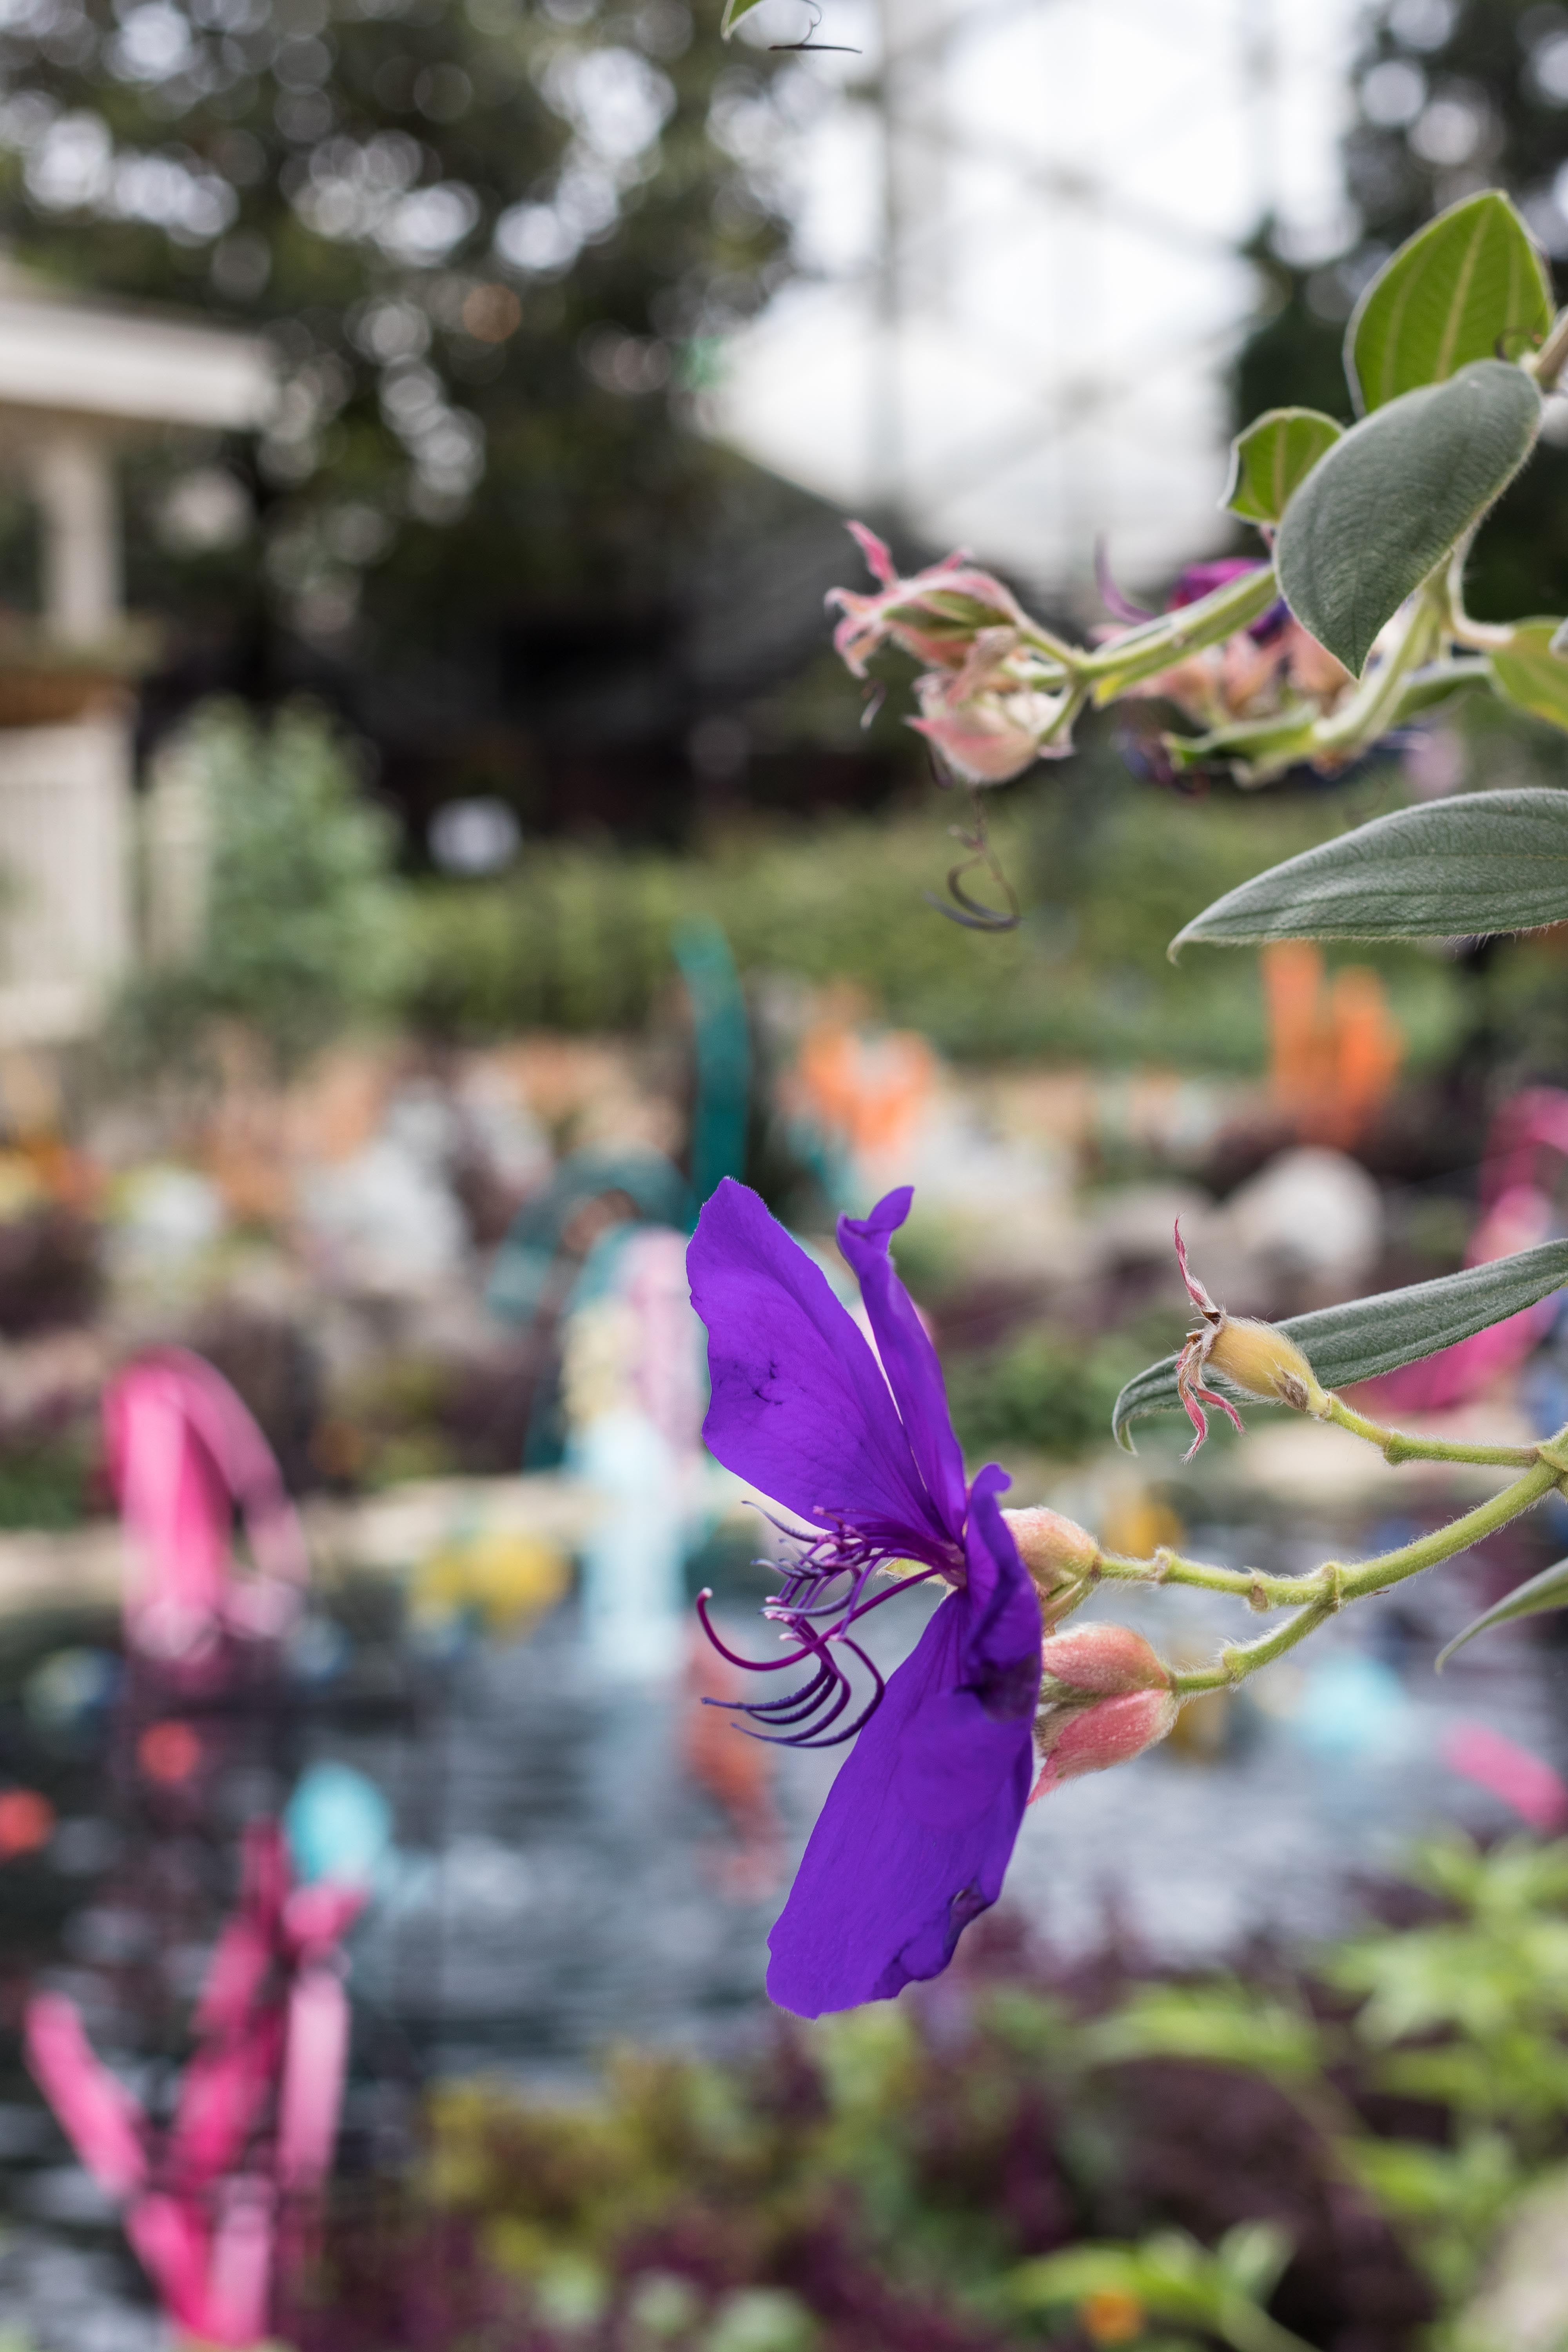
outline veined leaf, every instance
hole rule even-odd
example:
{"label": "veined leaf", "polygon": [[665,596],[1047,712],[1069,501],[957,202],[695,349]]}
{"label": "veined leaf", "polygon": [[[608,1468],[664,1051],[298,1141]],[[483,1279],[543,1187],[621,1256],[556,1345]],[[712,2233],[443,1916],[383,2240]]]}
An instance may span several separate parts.
{"label": "veined leaf", "polygon": [[1292,494],[1325,451],[1341,437],[1342,429],[1333,418],[1313,410],[1291,406],[1267,412],[1237,436],[1233,445],[1231,473],[1221,506],[1245,519],[1272,525],[1279,520]]}
{"label": "veined leaf", "polygon": [[1557,636],[1568,625],[1549,619],[1517,624],[1510,646],[1493,651],[1489,656],[1489,669],[1497,690],[1508,701],[1556,726],[1568,730],[1568,656],[1555,645]]}
{"label": "veined leaf", "polygon": [[1187,924],[1170,945],[1172,960],[1192,940],[1243,945],[1289,938],[1413,939],[1480,935],[1533,929],[1568,919],[1568,792],[1546,788],[1520,788],[1450,798],[1394,812],[1275,866],[1225,895]]}
{"label": "veined leaf", "polygon": [[1568,1606],[1568,1559],[1552,1565],[1519,1586],[1505,1598],[1474,1620],[1440,1652],[1435,1663],[1438,1672],[1454,1653],[1478,1634],[1505,1622]]}
{"label": "veined leaf", "polygon": [[721,25],[721,39],[729,40],[742,19],[761,4],[761,0],[726,0]]}
{"label": "veined leaf", "polygon": [[1519,367],[1486,359],[1465,368],[1447,381],[1409,392],[1374,411],[1328,449],[1290,499],[1279,529],[1276,555],[1280,588],[1298,620],[1358,676],[1382,627],[1496,499],[1529,456],[1539,429],[1542,405],[1535,383]]}
{"label": "veined leaf", "polygon": [[1362,411],[1371,412],[1408,391],[1447,380],[1472,362],[1501,355],[1512,360],[1544,337],[1553,315],[1552,291],[1545,265],[1519,213],[1502,192],[1491,189],[1464,199],[1442,213],[1397,251],[1364,290],[1348,325],[1345,344],[1345,368]]}
{"label": "veined leaf", "polygon": [[[1531,1306],[1568,1282],[1568,1240],[1558,1239],[1497,1261],[1401,1289],[1286,1318],[1277,1328],[1302,1349],[1322,1386],[1336,1391],[1420,1360]],[[1155,1412],[1182,1411],[1175,1378],[1175,1355],[1147,1368],[1123,1388],[1113,1409],[1112,1428],[1117,1440],[1132,1451],[1125,1433],[1134,1420]]]}

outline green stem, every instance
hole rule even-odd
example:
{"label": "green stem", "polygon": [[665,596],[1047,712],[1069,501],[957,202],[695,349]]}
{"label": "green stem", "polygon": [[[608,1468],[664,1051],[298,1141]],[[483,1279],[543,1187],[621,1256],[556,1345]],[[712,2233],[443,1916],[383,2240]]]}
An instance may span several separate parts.
{"label": "green stem", "polygon": [[[1321,1597],[1300,1609],[1274,1632],[1253,1643],[1226,1645],[1215,1666],[1171,1675],[1171,1688],[1177,1697],[1184,1700],[1233,1685],[1258,1668],[1274,1662],[1316,1630],[1341,1605],[1338,1584],[1323,1590]],[[1331,1566],[1318,1572],[1320,1578],[1344,1571],[1334,1571]]]}
{"label": "green stem", "polygon": [[1094,1580],[1148,1584],[1174,1584],[1219,1592],[1245,1601],[1258,1612],[1311,1602],[1321,1591],[1317,1570],[1302,1578],[1278,1577],[1250,1569],[1231,1570],[1187,1559],[1163,1548],[1148,1559],[1102,1553],[1093,1571]]}
{"label": "green stem", "polygon": [[1341,709],[1314,729],[1314,753],[1355,750],[1384,733],[1401,700],[1408,676],[1436,651],[1447,609],[1447,584],[1441,580],[1426,583],[1398,625],[1399,632],[1384,659],[1369,673]]}
{"label": "green stem", "polygon": [[1529,372],[1533,373],[1542,392],[1550,392],[1568,361],[1568,309],[1564,309],[1556,318],[1543,344],[1532,359],[1524,362]]}
{"label": "green stem", "polygon": [[1527,1468],[1539,1459],[1536,1446],[1515,1447],[1480,1444],[1437,1438],[1415,1436],[1392,1430],[1352,1409],[1338,1395],[1331,1397],[1329,1421],[1377,1447],[1391,1465],[1419,1460]]}
{"label": "green stem", "polygon": [[1460,1552],[1530,1508],[1564,1477],[1563,1464],[1537,1458],[1522,1475],[1483,1504],[1417,1540],[1350,1567],[1331,1560],[1305,1579],[1279,1579],[1247,1570],[1225,1570],[1157,1553],[1152,1562],[1141,1564],[1116,1559],[1102,1559],[1100,1573],[1123,1580],[1142,1565],[1144,1581],[1181,1581],[1237,1595],[1260,1609],[1300,1603],[1288,1622],[1253,1643],[1226,1645],[1215,1666],[1172,1675],[1171,1688],[1182,1700],[1230,1686],[1287,1653],[1346,1602],[1369,1596]]}
{"label": "green stem", "polygon": [[1512,1520],[1546,1496],[1563,1476],[1563,1466],[1542,1458],[1496,1496],[1427,1536],[1341,1572],[1342,1598],[1349,1601],[1380,1591],[1429,1566],[1449,1558]]}
{"label": "green stem", "polygon": [[1445,633],[1454,641],[1473,650],[1486,652],[1506,648],[1514,641],[1515,625],[1481,623],[1472,618],[1465,608],[1463,590],[1464,571],[1475,533],[1468,531],[1456,546],[1447,566],[1445,585]]}
{"label": "green stem", "polygon": [[1172,667],[1176,661],[1231,635],[1260,615],[1279,596],[1273,566],[1265,564],[1185,606],[1178,607],[1148,625],[1130,631],[1094,652],[1078,656],[1079,675],[1095,682],[1098,701],[1107,701],[1132,686]]}

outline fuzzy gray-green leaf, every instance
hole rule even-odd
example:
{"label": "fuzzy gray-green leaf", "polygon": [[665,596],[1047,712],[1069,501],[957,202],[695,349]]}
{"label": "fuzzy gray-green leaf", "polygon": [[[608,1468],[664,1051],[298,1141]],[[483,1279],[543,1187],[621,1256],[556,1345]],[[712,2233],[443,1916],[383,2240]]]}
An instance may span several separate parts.
{"label": "fuzzy gray-green leaf", "polygon": [[1542,403],[1533,380],[1518,367],[1489,359],[1471,364],[1446,382],[1410,392],[1377,409],[1331,446],[1309,472],[1284,512],[1276,551],[1279,585],[1296,618],[1353,673],[1360,675],[1379,631],[1500,495],[1531,453],[1540,425]]}
{"label": "fuzzy gray-green leaf", "polygon": [[1514,1589],[1510,1594],[1474,1620],[1440,1652],[1435,1663],[1439,1672],[1454,1653],[1478,1634],[1505,1622],[1568,1606],[1568,1559],[1552,1565]]}
{"label": "fuzzy gray-green leaf", "polygon": [[1188,923],[1171,944],[1171,957],[1192,941],[1245,945],[1288,938],[1415,939],[1482,935],[1534,929],[1568,919],[1568,791],[1524,787],[1458,796],[1394,812],[1271,868],[1222,897]]}
{"label": "fuzzy gray-green leaf", "polygon": [[[1303,1350],[1322,1387],[1336,1391],[1429,1356],[1534,1304],[1568,1282],[1568,1240],[1558,1239],[1503,1259],[1401,1289],[1286,1318],[1277,1328]],[[1127,1445],[1126,1431],[1132,1421],[1152,1413],[1181,1411],[1173,1355],[1146,1369],[1123,1388],[1113,1409],[1112,1428],[1118,1442]]]}

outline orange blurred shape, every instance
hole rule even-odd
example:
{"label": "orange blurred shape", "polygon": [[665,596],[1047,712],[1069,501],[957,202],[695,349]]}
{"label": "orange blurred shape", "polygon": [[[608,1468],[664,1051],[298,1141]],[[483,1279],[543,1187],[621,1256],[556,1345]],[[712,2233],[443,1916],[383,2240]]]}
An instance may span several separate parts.
{"label": "orange blurred shape", "polygon": [[797,1072],[809,1106],[823,1127],[842,1135],[857,1153],[892,1158],[908,1145],[932,1089],[935,1058],[926,1039],[915,1032],[889,1032],[869,1039],[847,1025],[832,1022],[818,1024],[802,1040]]}
{"label": "orange blurred shape", "polygon": [[6,1861],[37,1852],[47,1844],[56,1826],[56,1811],[49,1801],[37,1791],[17,1788],[0,1792],[0,1861]]}
{"label": "orange blurred shape", "polygon": [[1367,967],[1346,967],[1326,986],[1321,950],[1310,941],[1279,941],[1261,950],[1260,963],[1270,1042],[1270,1088],[1276,1102],[1303,1141],[1349,1150],[1367,1132],[1388,1097],[1404,1056],[1405,1039],[1388,1007],[1380,974]]}
{"label": "orange blurred shape", "polygon": [[682,1727],[682,1759],[690,1777],[713,1798],[742,1837],[772,1836],[774,1827],[771,1789],[774,1759],[766,1744],[747,1736],[731,1705],[746,1692],[747,1678],[700,1636],[693,1641],[689,1659],[688,1684],[691,1702]]}
{"label": "orange blurred shape", "polygon": [[1405,1036],[1389,1011],[1381,977],[1368,967],[1348,967],[1336,973],[1331,995],[1331,1014],[1334,1044],[1334,1075],[1338,1131],[1323,1138],[1343,1147],[1366,1132],[1389,1096],[1404,1056]]}
{"label": "orange blurred shape", "polygon": [[1143,2334],[1147,2322],[1146,2310],[1136,2295],[1121,2288],[1102,2288],[1089,2294],[1079,2307],[1078,2318],[1093,2344],[1111,2346],[1133,2343]]}
{"label": "orange blurred shape", "polygon": [[1271,1090],[1281,1104],[1291,1109],[1323,1092],[1329,1076],[1330,1058],[1323,1009],[1323,962],[1321,950],[1310,941],[1273,942],[1262,949],[1259,961],[1269,1029]]}
{"label": "orange blurred shape", "polygon": [[185,1723],[167,1720],[152,1726],[138,1739],[136,1753],[141,1770],[147,1779],[165,1787],[176,1787],[189,1780],[201,1761],[202,1747],[196,1733]]}

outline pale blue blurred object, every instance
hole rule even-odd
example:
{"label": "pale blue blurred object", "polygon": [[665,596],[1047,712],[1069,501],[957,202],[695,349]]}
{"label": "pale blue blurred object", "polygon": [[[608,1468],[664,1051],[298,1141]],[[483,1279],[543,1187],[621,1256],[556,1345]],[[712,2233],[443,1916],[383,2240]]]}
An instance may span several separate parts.
{"label": "pale blue blurred object", "polygon": [[391,1853],[393,1822],[388,1801],[372,1780],[353,1768],[339,1762],[322,1761],[307,1768],[284,1810],[283,1824],[295,1874],[303,1885],[325,1880],[367,1887],[376,1880]]}
{"label": "pale blue blurred object", "polygon": [[1408,1744],[1415,1731],[1413,1705],[1397,1675],[1387,1665],[1370,1654],[1351,1654],[1321,1659],[1306,1670],[1300,1703],[1290,1722],[1291,1735],[1323,1761],[1348,1763],[1394,1753]]}
{"label": "pale blue blurred object", "polygon": [[120,1685],[122,1668],[119,1657],[107,1650],[83,1646],[67,1648],[52,1653],[28,1675],[23,1689],[23,1704],[30,1718],[48,1730],[72,1732],[86,1728],[107,1709]]}

